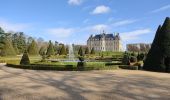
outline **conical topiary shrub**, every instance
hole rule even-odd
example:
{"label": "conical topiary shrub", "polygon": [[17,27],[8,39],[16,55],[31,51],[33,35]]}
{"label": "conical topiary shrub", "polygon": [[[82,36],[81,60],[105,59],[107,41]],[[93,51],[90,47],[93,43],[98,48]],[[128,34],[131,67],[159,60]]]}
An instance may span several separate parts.
{"label": "conical topiary shrub", "polygon": [[54,51],[54,47],[50,39],[49,44],[49,45],[47,49],[46,55],[50,56],[55,54]]}
{"label": "conical topiary shrub", "polygon": [[20,65],[29,65],[30,63],[30,62],[27,51],[25,49],[25,52],[24,52],[20,62]]}
{"label": "conical topiary shrub", "polygon": [[163,71],[161,72],[169,71],[170,69],[170,19],[168,16],[165,20],[163,25],[158,27],[155,37],[150,50],[147,56],[145,62],[144,60],[144,64],[143,69],[153,71]]}
{"label": "conical topiary shrub", "polygon": [[65,44],[63,44],[60,50],[59,55],[66,55],[67,53],[66,54],[66,49],[64,45]]}
{"label": "conical topiary shrub", "polygon": [[1,54],[0,55],[3,56],[15,56],[16,54],[16,53],[12,44],[10,40],[6,38],[3,40],[3,45],[1,50]]}

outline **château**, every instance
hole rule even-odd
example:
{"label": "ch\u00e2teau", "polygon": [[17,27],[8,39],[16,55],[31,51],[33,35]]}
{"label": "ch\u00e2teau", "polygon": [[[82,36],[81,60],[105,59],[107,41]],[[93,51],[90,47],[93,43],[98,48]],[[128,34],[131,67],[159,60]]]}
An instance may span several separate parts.
{"label": "ch\u00e2teau", "polygon": [[87,45],[90,50],[91,50],[93,47],[95,51],[113,51],[115,52],[122,51],[122,44],[121,39],[119,33],[111,34],[105,34],[107,33],[103,31],[101,34],[98,34],[94,36],[92,35],[88,38],[87,43]]}

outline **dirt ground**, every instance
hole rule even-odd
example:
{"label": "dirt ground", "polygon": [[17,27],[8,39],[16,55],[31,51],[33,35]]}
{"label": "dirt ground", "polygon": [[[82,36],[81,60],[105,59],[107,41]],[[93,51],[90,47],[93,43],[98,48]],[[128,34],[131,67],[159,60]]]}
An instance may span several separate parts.
{"label": "dirt ground", "polygon": [[170,74],[165,73],[161,73],[142,71],[123,70],[105,71],[86,71],[82,72],[60,71],[40,71],[26,70],[10,68],[4,66],[0,66],[0,100],[170,100]]}

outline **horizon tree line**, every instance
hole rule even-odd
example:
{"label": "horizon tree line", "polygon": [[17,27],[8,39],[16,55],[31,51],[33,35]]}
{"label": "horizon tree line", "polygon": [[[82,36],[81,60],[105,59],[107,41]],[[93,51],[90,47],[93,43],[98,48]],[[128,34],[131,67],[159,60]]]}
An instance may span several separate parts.
{"label": "horizon tree line", "polygon": [[[28,36],[27,36],[22,32],[5,32],[0,26],[0,56],[14,56],[22,54],[25,52],[26,52],[30,55],[45,55],[49,56],[56,55],[67,55],[69,53],[69,49],[67,45],[62,44],[58,44],[55,40],[54,45],[51,40],[48,42],[45,41],[41,38],[36,39],[32,37]],[[79,51],[79,49],[84,49],[81,51],[84,51],[84,54],[94,54],[94,47],[90,52],[88,47],[84,48],[83,48],[80,46],[76,47],[78,46],[73,45],[74,52],[75,51]]]}

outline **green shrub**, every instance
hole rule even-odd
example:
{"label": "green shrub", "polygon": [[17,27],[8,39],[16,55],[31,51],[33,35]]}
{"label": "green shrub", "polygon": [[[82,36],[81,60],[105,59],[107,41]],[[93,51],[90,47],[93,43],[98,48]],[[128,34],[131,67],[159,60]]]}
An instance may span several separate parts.
{"label": "green shrub", "polygon": [[141,53],[137,55],[137,60],[139,61],[143,61],[145,57],[145,54],[143,53]]}
{"label": "green shrub", "polygon": [[137,62],[137,58],[135,56],[131,56],[130,59],[131,64],[132,63]]}
{"label": "green shrub", "polygon": [[85,69],[86,63],[84,62],[78,62],[77,65],[77,70],[82,71]]}
{"label": "green shrub", "polygon": [[127,65],[129,65],[130,58],[128,54],[124,54],[122,61],[122,64]]}
{"label": "green shrub", "polygon": [[23,65],[29,65],[30,63],[30,62],[27,51],[25,51],[21,59],[20,64]]}

